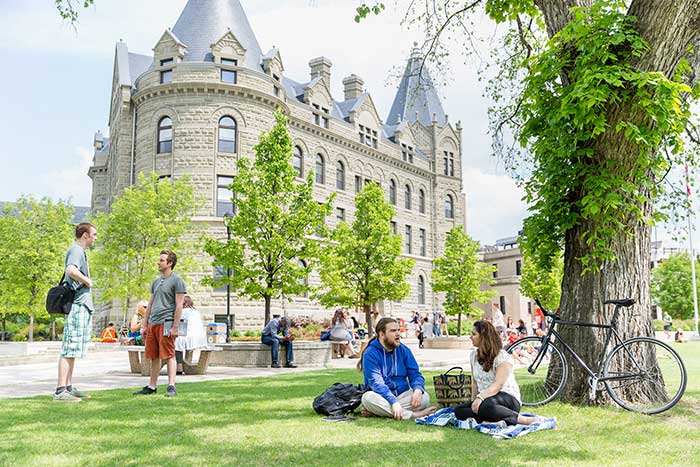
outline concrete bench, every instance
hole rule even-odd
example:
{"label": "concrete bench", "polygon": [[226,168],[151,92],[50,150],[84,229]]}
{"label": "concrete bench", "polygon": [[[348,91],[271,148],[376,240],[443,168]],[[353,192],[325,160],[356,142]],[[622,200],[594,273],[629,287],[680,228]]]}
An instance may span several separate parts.
{"label": "concrete bench", "polygon": [[332,358],[334,359],[339,358],[343,358],[345,353],[345,346],[350,345],[351,341],[345,340],[337,340],[327,339],[332,345]]}
{"label": "concrete bench", "polygon": [[[228,344],[215,344],[222,351],[212,355],[210,364],[214,366],[247,367],[269,367],[271,363],[271,347],[260,342],[241,341]],[[294,341],[294,358],[295,364],[301,367],[307,367],[326,368],[331,359],[331,341]],[[284,364],[285,351],[284,347],[280,345],[280,365]]]}
{"label": "concrete bench", "polygon": [[[211,356],[213,352],[218,352],[222,349],[215,347],[208,347],[197,350],[200,352],[199,359],[195,365],[192,361],[194,350],[186,351],[183,363],[183,369],[187,375],[198,375],[205,374],[211,361]],[[119,348],[123,350],[128,351],[130,367],[132,373],[139,374],[143,376],[150,376],[151,364],[151,360],[145,357],[145,347],[132,345],[130,346],[120,346]],[[168,362],[165,360],[161,360],[161,368]]]}

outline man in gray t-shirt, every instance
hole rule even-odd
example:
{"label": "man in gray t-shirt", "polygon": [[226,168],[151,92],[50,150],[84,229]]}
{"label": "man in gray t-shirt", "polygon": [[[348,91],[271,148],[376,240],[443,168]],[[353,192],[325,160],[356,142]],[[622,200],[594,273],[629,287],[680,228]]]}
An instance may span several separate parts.
{"label": "man in gray t-shirt", "polygon": [[70,312],[65,318],[62,346],[58,366],[58,380],[56,390],[54,394],[54,401],[65,402],[78,402],[90,396],[78,390],[72,386],[72,376],[75,359],[85,357],[91,336],[91,320],[94,309],[91,290],[93,284],[91,279],[86,255],[86,251],[94,244],[97,234],[95,226],[87,222],[77,224],[75,232],[75,242],[66,253],[64,268],[65,280],[76,292]]}
{"label": "man in gray t-shirt", "polygon": [[176,365],[174,342],[178,334],[178,325],[182,312],[186,286],[181,277],[173,272],[177,259],[176,253],[164,249],[159,256],[158,267],[161,276],[152,283],[151,290],[151,297],[143,319],[146,324],[142,329],[142,334],[145,345],[145,358],[151,360],[150,384],[133,395],[148,395],[156,393],[156,386],[162,360],[167,360],[168,380],[168,387],[165,396],[172,397],[177,394],[175,387]]}

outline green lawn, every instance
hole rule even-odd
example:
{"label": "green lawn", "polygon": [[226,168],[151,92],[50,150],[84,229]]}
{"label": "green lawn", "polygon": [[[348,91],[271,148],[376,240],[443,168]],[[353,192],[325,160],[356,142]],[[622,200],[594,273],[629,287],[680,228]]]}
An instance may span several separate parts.
{"label": "green lawn", "polygon": [[700,460],[700,342],[677,346],[685,361],[689,375],[688,389],[681,403],[669,413],[655,416],[638,415],[615,408],[580,408],[556,403],[540,408],[536,413],[559,418],[557,430],[531,434],[517,440],[497,441],[477,432],[416,425],[412,422],[359,418],[353,423],[325,423],[311,408],[312,398],[336,381],[360,382],[360,374],[349,370],[322,371],[274,377],[200,383],[180,384],[178,398],[168,399],[162,395],[140,398],[131,397],[132,389],[96,392],[91,400],[78,404],[53,404],[48,396],[28,399],[0,400],[0,466],[188,465],[285,466],[418,466],[625,465],[697,465]]}

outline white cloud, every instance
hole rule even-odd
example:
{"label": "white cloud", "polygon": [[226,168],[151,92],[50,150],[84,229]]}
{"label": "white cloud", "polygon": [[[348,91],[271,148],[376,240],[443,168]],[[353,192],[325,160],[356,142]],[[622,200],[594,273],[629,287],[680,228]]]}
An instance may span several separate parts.
{"label": "white cloud", "polygon": [[70,160],[71,165],[61,169],[49,171],[37,177],[37,182],[33,191],[39,192],[43,196],[48,196],[54,199],[71,199],[73,204],[83,206],[90,206],[92,185],[92,181],[87,174],[89,168],[92,164],[92,150],[85,147],[76,147],[74,155]]}
{"label": "white cloud", "polygon": [[522,226],[522,220],[527,215],[526,206],[522,199],[525,192],[508,175],[489,174],[475,168],[465,168],[464,173],[464,185],[467,196],[467,232],[474,238],[484,244],[492,244],[498,239],[517,235]]}

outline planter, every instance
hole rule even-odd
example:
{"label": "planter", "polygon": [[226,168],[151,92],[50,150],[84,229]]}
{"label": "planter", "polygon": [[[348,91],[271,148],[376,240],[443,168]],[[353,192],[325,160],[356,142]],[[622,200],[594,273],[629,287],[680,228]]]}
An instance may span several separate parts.
{"label": "planter", "polygon": [[[219,344],[215,346],[223,351],[212,354],[210,365],[215,366],[248,367],[269,367],[271,363],[271,347],[260,342],[258,337],[257,342],[233,342],[229,344]],[[331,359],[331,341],[294,341],[294,363],[300,367],[309,367],[326,368]],[[280,364],[284,364],[284,348],[280,345]]]}
{"label": "planter", "polygon": [[424,341],[424,349],[453,349],[468,350],[472,348],[471,338],[467,336],[462,336],[460,337],[436,337],[426,338]]}

